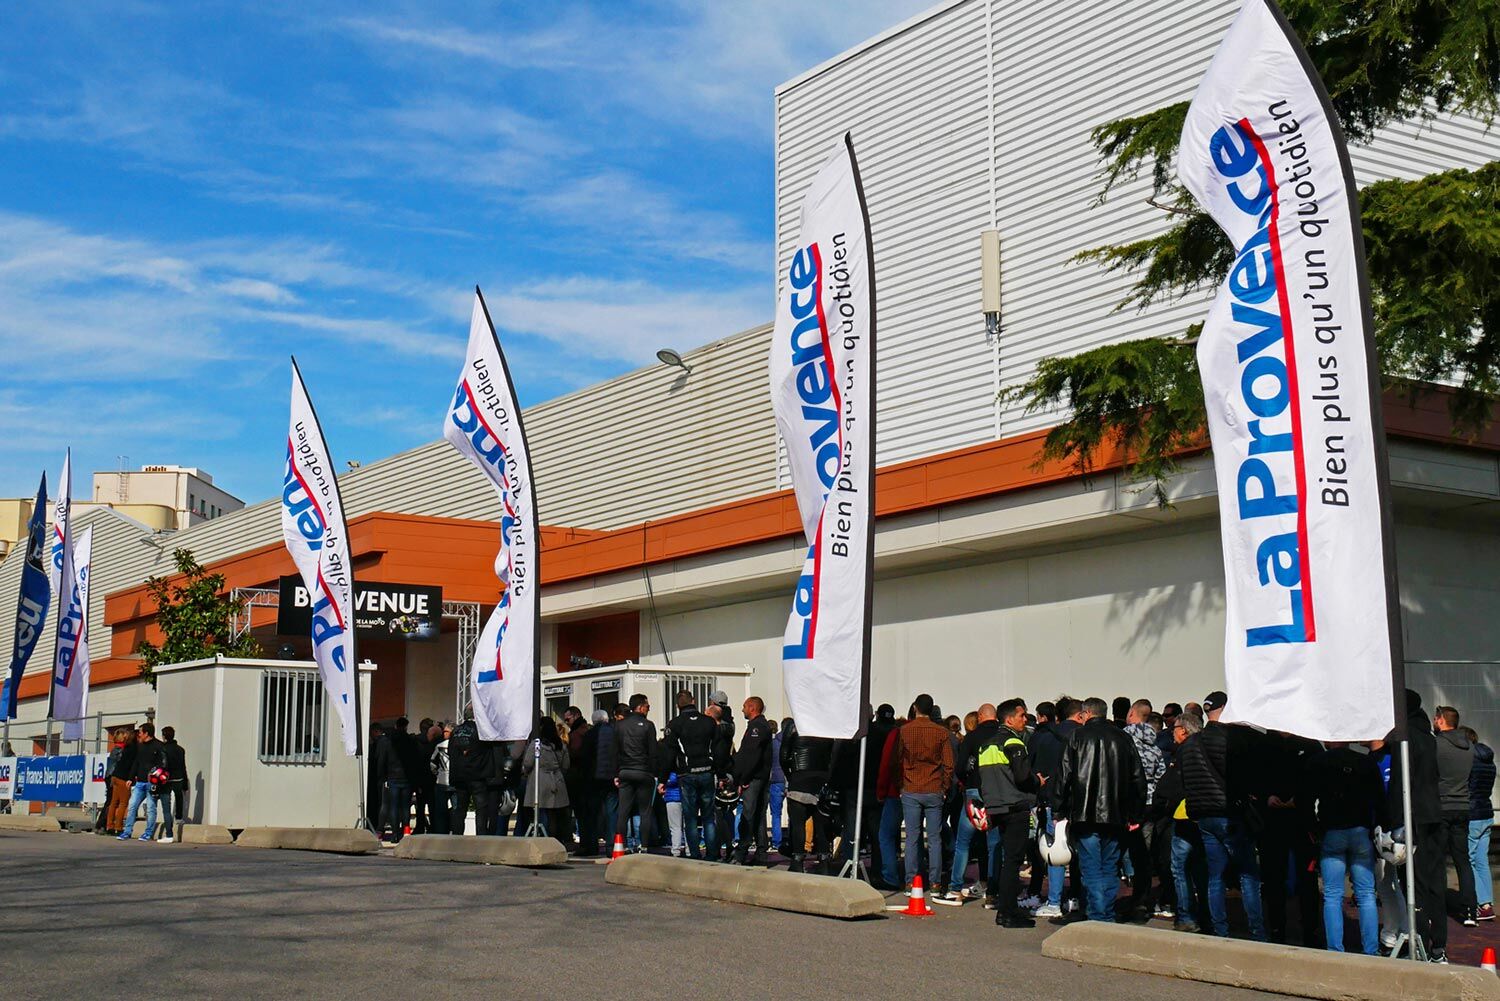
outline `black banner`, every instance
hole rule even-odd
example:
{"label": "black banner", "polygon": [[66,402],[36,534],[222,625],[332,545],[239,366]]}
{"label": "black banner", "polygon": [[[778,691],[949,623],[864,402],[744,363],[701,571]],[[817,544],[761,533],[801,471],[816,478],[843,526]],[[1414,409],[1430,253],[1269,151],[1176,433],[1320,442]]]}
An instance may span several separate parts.
{"label": "black banner", "polygon": [[[437,641],[441,630],[442,592],[439,587],[356,581],[354,592],[356,634],[361,639],[397,639],[422,642]],[[277,627],[278,634],[286,636],[309,635],[311,627],[311,610],[309,596],[299,576],[281,577]]]}

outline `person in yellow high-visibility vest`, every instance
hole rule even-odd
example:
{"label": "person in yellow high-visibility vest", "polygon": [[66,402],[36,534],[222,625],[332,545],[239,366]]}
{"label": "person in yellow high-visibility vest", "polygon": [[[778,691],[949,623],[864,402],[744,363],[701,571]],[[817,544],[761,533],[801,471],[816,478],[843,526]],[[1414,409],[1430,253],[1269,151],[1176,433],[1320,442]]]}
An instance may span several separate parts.
{"label": "person in yellow high-visibility vest", "polygon": [[999,830],[1000,865],[991,864],[991,892],[996,902],[996,925],[1007,928],[1034,928],[1035,921],[1016,905],[1020,889],[1020,869],[1029,835],[1030,814],[1036,802],[1037,785],[1024,739],[1027,709],[1023,699],[1010,699],[1000,705],[997,712],[1002,724],[990,741],[979,749],[978,764],[981,797],[988,814],[991,827]]}

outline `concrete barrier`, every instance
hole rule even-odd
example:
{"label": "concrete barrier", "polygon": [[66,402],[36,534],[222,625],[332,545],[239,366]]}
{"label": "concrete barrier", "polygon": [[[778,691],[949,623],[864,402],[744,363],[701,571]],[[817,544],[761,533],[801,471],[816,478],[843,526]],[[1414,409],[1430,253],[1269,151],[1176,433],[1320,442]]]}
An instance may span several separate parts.
{"label": "concrete barrier", "polygon": [[1042,942],[1044,957],[1275,993],[1335,1001],[1366,999],[1373,1001],[1493,1001],[1500,998],[1500,977],[1476,968],[1447,966],[1181,933],[1138,926],[1082,922],[1062,928]]}
{"label": "concrete barrier", "polygon": [[349,854],[373,854],[379,851],[379,842],[375,835],[366,830],[355,828],[296,828],[252,827],[244,829],[235,841],[236,846],[246,847],[302,850]]}
{"label": "concrete barrier", "polygon": [[45,832],[61,832],[61,826],[57,820],[50,816],[23,814],[0,814],[0,831]]}
{"label": "concrete barrier", "polygon": [[868,917],[885,913],[885,898],[863,881],[750,867],[745,867],[637,853],[612,861],[606,868],[607,883],[841,919]]}
{"label": "concrete barrier", "polygon": [[228,828],[220,825],[192,824],[181,824],[177,833],[177,842],[182,844],[199,845],[229,845],[234,843],[235,839]]}
{"label": "concrete barrier", "polygon": [[62,806],[53,808],[48,815],[57,821],[63,829],[73,831],[90,831],[94,829],[94,818],[91,812],[81,807]]}
{"label": "concrete barrier", "polygon": [[397,858],[475,863],[525,867],[559,866],[567,863],[567,850],[558,840],[548,837],[480,837],[424,834],[404,837],[393,853]]}

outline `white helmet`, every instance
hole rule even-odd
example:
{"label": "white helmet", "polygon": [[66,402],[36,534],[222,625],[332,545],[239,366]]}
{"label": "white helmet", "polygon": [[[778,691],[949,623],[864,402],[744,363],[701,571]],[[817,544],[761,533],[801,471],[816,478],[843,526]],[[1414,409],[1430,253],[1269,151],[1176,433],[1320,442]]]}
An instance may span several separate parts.
{"label": "white helmet", "polygon": [[1038,836],[1038,848],[1047,865],[1057,867],[1066,867],[1072,862],[1072,855],[1068,840],[1068,820],[1059,818],[1054,825],[1054,835],[1048,835],[1044,828]]}
{"label": "white helmet", "polygon": [[1379,857],[1388,863],[1399,865],[1404,865],[1407,859],[1407,847],[1404,837],[1404,831],[1397,831],[1398,838],[1377,827],[1374,833],[1374,839],[1376,851]]}

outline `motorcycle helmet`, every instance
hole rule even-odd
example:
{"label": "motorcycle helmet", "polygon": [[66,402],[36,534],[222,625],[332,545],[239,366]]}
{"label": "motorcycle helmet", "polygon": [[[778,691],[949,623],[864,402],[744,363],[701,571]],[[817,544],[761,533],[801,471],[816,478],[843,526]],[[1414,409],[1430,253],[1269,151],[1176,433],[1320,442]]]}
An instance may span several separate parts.
{"label": "motorcycle helmet", "polygon": [[1377,855],[1387,863],[1398,865],[1404,865],[1407,858],[1407,846],[1404,839],[1404,832],[1397,832],[1400,836],[1399,840],[1394,836],[1377,827],[1374,834],[1374,839]]}
{"label": "motorcycle helmet", "polygon": [[739,803],[741,798],[739,787],[732,782],[718,784],[715,795],[715,801],[717,805],[727,808],[732,807]]}
{"label": "motorcycle helmet", "polygon": [[971,799],[966,802],[965,808],[968,818],[974,830],[982,832],[987,831],[989,827],[988,811],[981,802]]}
{"label": "motorcycle helmet", "polygon": [[161,767],[154,767],[148,776],[148,781],[151,786],[162,786],[170,782],[170,776],[167,770]]}
{"label": "motorcycle helmet", "polygon": [[1072,855],[1068,840],[1068,821],[1064,819],[1057,819],[1054,825],[1055,834],[1049,836],[1044,829],[1038,836],[1038,848],[1047,865],[1057,867],[1066,867],[1072,862]]}

